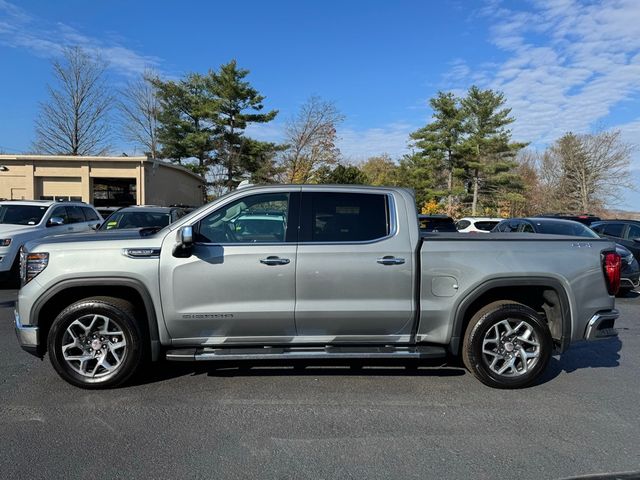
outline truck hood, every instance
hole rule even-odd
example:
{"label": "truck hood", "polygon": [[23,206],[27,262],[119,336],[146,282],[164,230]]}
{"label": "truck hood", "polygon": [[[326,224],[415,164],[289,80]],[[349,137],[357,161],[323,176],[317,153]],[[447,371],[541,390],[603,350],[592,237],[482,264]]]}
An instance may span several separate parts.
{"label": "truck hood", "polygon": [[37,230],[35,226],[26,226],[10,224],[0,224],[0,238],[4,238],[6,236],[14,236],[22,234],[34,232]]}
{"label": "truck hood", "polygon": [[141,243],[159,245],[168,230],[164,229],[150,235],[139,229],[120,229],[122,230],[98,231],[90,231],[79,233],[57,235],[31,241],[26,244],[27,250],[32,251],[36,248],[44,245],[53,247],[57,250],[61,250],[66,248],[75,249],[79,248],[84,249],[100,248],[111,243],[121,246],[128,246],[127,241],[129,241],[133,244]]}

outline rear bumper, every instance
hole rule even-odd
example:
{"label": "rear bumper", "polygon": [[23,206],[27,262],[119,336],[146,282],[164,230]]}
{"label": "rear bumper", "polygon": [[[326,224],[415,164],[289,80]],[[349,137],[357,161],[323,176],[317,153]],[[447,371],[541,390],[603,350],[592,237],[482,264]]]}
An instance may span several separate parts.
{"label": "rear bumper", "polygon": [[20,316],[17,310],[14,310],[15,331],[20,345],[22,349],[36,356],[41,356],[39,341],[39,328],[31,326],[24,326],[21,322]]}
{"label": "rear bumper", "polygon": [[640,279],[638,275],[635,276],[626,278],[621,278],[621,288],[630,288],[635,289],[639,287],[640,285]]}
{"label": "rear bumper", "polygon": [[585,340],[594,340],[617,336],[617,332],[614,327],[615,321],[618,317],[620,313],[614,309],[612,310],[596,312],[590,320],[587,325],[584,336]]}

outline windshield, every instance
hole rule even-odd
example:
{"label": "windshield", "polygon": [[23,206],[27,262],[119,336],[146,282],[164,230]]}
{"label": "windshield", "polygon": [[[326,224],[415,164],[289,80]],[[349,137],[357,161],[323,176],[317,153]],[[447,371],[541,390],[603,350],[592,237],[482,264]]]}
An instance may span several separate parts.
{"label": "windshield", "polygon": [[166,226],[170,223],[170,214],[161,212],[124,211],[116,212],[109,216],[100,228],[100,230],[126,229],[129,228],[142,228],[155,227],[162,228]]}
{"label": "windshield", "polygon": [[586,237],[591,238],[600,238],[597,234],[587,227],[577,222],[549,222],[541,221],[536,223],[536,228],[538,233],[562,235]]}
{"label": "windshield", "polygon": [[500,221],[476,221],[474,225],[478,230],[487,231],[487,232],[492,230],[499,222]]}
{"label": "windshield", "polygon": [[39,224],[48,208],[47,206],[17,205],[9,205],[5,204],[0,206],[0,224],[30,225],[31,226]]}

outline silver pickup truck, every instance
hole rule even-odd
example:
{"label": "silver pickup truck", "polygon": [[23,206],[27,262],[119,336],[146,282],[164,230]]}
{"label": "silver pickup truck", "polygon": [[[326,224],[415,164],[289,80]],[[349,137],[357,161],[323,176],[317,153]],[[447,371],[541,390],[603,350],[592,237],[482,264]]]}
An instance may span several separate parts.
{"label": "silver pickup truck", "polygon": [[620,276],[620,260],[611,241],[546,235],[507,235],[420,234],[413,195],[400,187],[282,186],[247,187],[230,193],[159,231],[121,231],[63,236],[27,244],[21,253],[22,284],[15,313],[16,332],[23,349],[42,357],[47,350],[53,367],[67,381],[82,388],[112,387],[127,381],[146,360],[203,361],[235,361],[267,359],[386,358],[424,359],[458,357],[481,382],[494,387],[515,388],[531,384],[542,374],[552,354],[563,352],[572,342],[616,335],[614,299]]}

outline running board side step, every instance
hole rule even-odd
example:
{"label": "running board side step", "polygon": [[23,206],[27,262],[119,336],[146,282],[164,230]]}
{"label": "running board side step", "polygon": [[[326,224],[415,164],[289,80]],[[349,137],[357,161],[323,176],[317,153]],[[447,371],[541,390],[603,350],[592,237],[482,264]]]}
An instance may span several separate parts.
{"label": "running board side step", "polygon": [[293,360],[326,359],[382,359],[386,358],[405,359],[429,359],[442,358],[446,356],[446,348],[439,346],[382,346],[378,347],[370,346],[360,346],[350,347],[334,346],[312,347],[270,347],[262,347],[194,348],[173,349],[166,352],[166,359],[172,361],[223,361],[246,360],[270,360],[289,359]]}

